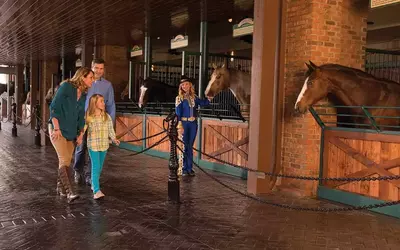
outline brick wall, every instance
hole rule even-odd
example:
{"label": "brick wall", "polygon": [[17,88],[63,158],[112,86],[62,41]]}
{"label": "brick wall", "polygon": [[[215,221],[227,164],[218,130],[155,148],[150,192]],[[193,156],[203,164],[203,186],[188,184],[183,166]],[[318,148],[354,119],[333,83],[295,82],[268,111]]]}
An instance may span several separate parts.
{"label": "brick wall", "polygon": [[[295,102],[304,82],[306,69],[304,62],[312,61],[318,65],[325,63],[336,63],[357,68],[363,68],[366,37],[366,20],[368,12],[368,1],[348,0],[287,0],[286,47],[285,76],[284,133],[282,147],[282,164],[284,173],[289,174],[309,175],[316,176],[319,172],[320,128],[308,111],[305,115],[296,116],[293,112]],[[302,195],[315,195],[317,182],[282,179],[277,186],[278,188],[296,190]]]}
{"label": "brick wall", "polygon": [[105,70],[105,78],[111,82],[114,88],[115,101],[121,101],[120,95],[128,83],[129,77],[129,63],[128,59],[127,54],[128,49],[126,47],[106,45],[107,46],[100,46],[97,52],[97,57],[100,57],[104,59],[106,63]]}

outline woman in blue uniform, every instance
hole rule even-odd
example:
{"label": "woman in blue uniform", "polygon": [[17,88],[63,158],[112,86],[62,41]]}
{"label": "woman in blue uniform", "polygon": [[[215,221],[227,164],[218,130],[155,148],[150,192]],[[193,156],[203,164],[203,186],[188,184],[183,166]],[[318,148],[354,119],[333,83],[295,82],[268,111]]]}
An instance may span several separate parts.
{"label": "woman in blue uniform", "polygon": [[195,174],[192,168],[193,152],[192,148],[197,134],[198,125],[197,120],[197,106],[206,106],[210,104],[210,101],[206,99],[199,99],[195,94],[194,88],[191,79],[185,76],[182,76],[180,83],[178,96],[176,98],[176,114],[178,118],[179,122],[178,127],[178,131],[183,134],[184,150],[185,154],[183,160],[182,176],[194,176]]}

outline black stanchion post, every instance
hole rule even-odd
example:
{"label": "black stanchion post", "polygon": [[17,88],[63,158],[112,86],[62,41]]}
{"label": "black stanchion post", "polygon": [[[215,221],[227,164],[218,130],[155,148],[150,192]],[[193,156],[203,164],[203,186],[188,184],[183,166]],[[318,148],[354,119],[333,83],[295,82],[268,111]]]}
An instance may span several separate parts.
{"label": "black stanchion post", "polygon": [[17,137],[17,133],[16,120],[17,119],[16,114],[16,104],[15,101],[12,105],[13,120],[12,135],[13,137]]}
{"label": "black stanchion post", "polygon": [[177,117],[174,112],[170,113],[166,119],[166,121],[170,123],[169,125],[169,129],[168,133],[170,141],[170,150],[169,169],[170,171],[168,181],[168,197],[169,201],[176,203],[180,203],[180,185],[177,173],[178,168],[177,149],[177,145],[178,133],[177,129],[178,121]]}
{"label": "black stanchion post", "polygon": [[39,102],[38,100],[35,106],[35,116],[36,120],[35,131],[34,139],[35,137],[35,145],[37,146],[41,146],[41,142],[40,125],[41,127],[40,120],[40,107]]}

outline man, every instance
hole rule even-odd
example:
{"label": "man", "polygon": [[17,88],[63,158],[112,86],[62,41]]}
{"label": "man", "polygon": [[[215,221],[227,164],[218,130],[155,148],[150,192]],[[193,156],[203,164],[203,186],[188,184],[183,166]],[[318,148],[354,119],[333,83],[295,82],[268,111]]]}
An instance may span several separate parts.
{"label": "man", "polygon": [[[110,82],[103,78],[105,61],[100,58],[93,60],[91,65],[93,70],[95,74],[95,81],[92,86],[88,91],[85,108],[87,111],[89,101],[91,96],[95,94],[101,94],[104,98],[107,113],[112,117],[114,125],[115,123],[115,112],[116,112],[113,86]],[[83,139],[83,143],[76,148],[75,155],[74,169],[75,171],[75,183],[77,184],[82,183],[82,178],[89,187],[91,184],[91,163],[90,158],[87,166],[86,171],[84,171],[85,159],[87,148],[87,133],[85,133]]]}

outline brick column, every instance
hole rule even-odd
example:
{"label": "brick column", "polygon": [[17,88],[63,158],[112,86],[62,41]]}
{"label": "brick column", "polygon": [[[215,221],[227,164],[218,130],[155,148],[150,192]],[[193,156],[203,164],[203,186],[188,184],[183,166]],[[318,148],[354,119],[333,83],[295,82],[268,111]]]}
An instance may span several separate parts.
{"label": "brick column", "polygon": [[104,77],[112,83],[114,89],[115,99],[116,102],[121,100],[120,95],[128,83],[129,73],[128,48],[127,47],[106,45],[107,46],[101,46],[97,48],[96,55],[97,58],[103,58],[106,63],[105,68],[105,72]]}
{"label": "brick column", "polygon": [[[293,114],[295,102],[304,82],[306,69],[304,62],[312,61],[318,65],[325,63],[336,63],[352,67],[363,69],[366,40],[366,20],[368,13],[368,1],[350,0],[331,0],[325,1],[315,0],[309,1],[305,0],[299,1],[287,0],[286,46],[285,93],[284,128],[282,150],[282,159],[283,173],[289,174],[318,176],[319,170],[320,136],[321,130],[309,112],[299,117]],[[277,188],[289,188],[291,192],[296,189],[300,195],[312,195],[316,193],[317,182],[282,179]]]}

